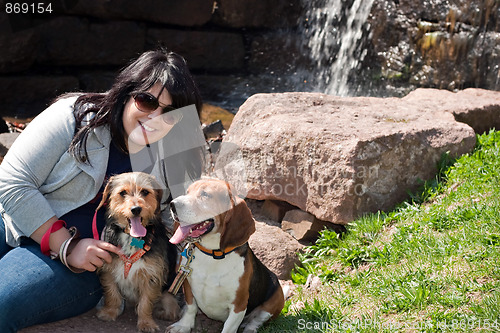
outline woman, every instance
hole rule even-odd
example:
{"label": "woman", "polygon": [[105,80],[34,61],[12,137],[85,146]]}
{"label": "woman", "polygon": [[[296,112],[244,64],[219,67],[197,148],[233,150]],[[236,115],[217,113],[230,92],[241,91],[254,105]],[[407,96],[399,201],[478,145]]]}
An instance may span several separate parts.
{"label": "woman", "polygon": [[[131,171],[131,156],[151,156],[150,147],[171,131],[180,117],[171,110],[194,104],[199,114],[201,107],[201,98],[183,58],[174,53],[159,50],[146,52],[122,71],[109,91],[102,94],[73,94],[62,96],[31,122],[9,151],[0,167],[0,332],[15,332],[24,327],[58,320],[81,314],[93,308],[101,297],[101,288],[95,270],[111,260],[111,253],[118,254],[119,249],[108,243],[92,238],[91,222],[106,178],[114,174]],[[52,260],[47,254],[58,254],[62,244],[71,239],[70,226],[76,226],[82,236],[69,253],[64,253],[67,267],[58,260]],[[163,163],[156,153],[149,171],[156,170],[158,179],[166,174],[160,170]],[[185,172],[195,175],[201,171],[191,164]],[[163,208],[168,201],[168,191],[165,191]],[[104,226],[101,213],[99,228]],[[158,180],[167,186],[166,178]]]}

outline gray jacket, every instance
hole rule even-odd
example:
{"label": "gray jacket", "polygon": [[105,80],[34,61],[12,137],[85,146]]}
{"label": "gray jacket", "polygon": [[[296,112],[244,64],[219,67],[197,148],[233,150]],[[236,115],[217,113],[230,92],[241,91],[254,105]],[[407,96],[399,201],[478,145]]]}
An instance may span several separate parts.
{"label": "gray jacket", "polygon": [[[21,236],[29,236],[51,217],[55,216],[59,217],[88,202],[96,196],[104,181],[109,155],[109,148],[111,141],[111,135],[108,127],[103,126],[95,129],[88,137],[87,148],[90,163],[80,163],[67,151],[75,131],[76,123],[73,113],[73,106],[77,97],[70,97],[55,102],[32,121],[13,144],[0,166],[0,213],[5,223],[7,243],[12,246],[19,246]],[[156,165],[152,172],[158,180],[165,179],[162,175],[161,166]],[[164,192],[164,202],[168,196],[168,191]],[[166,186],[164,181],[160,181],[164,187]]]}

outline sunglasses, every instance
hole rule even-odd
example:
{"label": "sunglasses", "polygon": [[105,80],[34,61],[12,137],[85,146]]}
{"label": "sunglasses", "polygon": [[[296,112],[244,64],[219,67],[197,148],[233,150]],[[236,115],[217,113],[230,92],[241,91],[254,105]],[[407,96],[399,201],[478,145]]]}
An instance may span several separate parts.
{"label": "sunglasses", "polygon": [[[134,97],[135,105],[139,111],[146,113],[152,113],[157,110],[160,105],[158,98],[148,92],[140,92],[132,96]],[[168,124],[174,124],[178,122],[182,119],[182,114],[179,112],[171,112],[177,109],[171,105],[166,106],[162,107],[161,111],[163,120]]]}

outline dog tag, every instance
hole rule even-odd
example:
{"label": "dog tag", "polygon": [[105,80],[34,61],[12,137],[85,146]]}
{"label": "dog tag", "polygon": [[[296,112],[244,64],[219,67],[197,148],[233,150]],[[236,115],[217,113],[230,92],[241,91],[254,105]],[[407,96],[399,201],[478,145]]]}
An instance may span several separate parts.
{"label": "dog tag", "polygon": [[[186,258],[189,262],[193,259],[195,258],[193,254],[192,256],[192,249],[189,250],[189,255],[188,252],[188,247],[187,247],[182,251],[181,256]],[[192,258],[191,259],[191,260],[188,259]]]}
{"label": "dog tag", "polygon": [[130,245],[138,248],[143,249],[144,245],[144,240],[140,240],[136,238],[132,238]]}

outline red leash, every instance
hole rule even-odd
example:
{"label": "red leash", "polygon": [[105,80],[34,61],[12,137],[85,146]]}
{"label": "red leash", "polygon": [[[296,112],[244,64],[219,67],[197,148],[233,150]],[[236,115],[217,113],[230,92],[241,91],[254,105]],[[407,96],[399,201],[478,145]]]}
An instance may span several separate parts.
{"label": "red leash", "polygon": [[99,205],[95,211],[94,216],[92,222],[92,226],[93,238],[97,240],[100,240],[100,236],[97,227],[97,213],[100,207],[105,206],[106,204],[105,202],[103,205]]}

